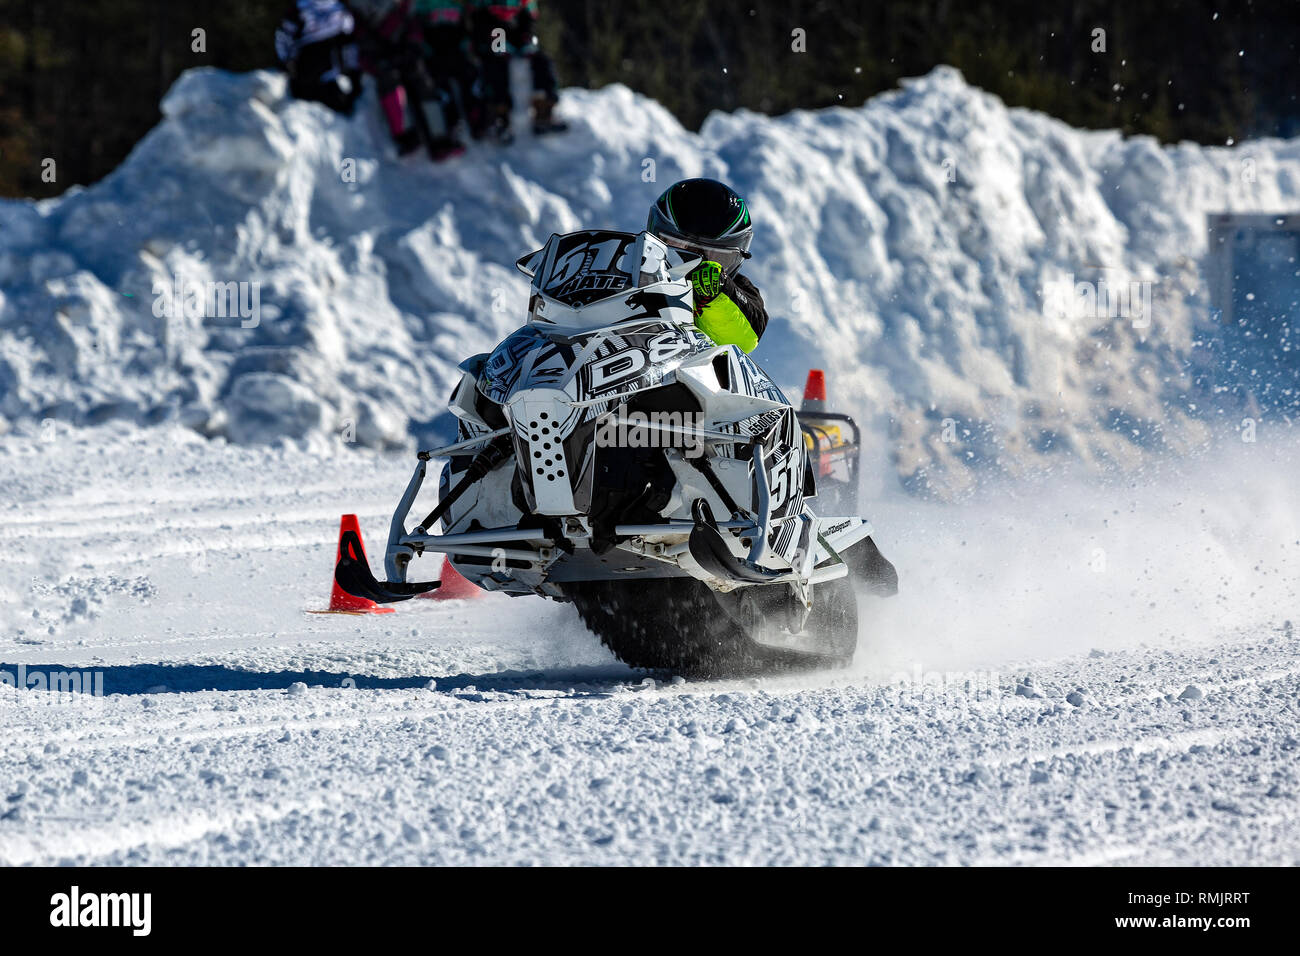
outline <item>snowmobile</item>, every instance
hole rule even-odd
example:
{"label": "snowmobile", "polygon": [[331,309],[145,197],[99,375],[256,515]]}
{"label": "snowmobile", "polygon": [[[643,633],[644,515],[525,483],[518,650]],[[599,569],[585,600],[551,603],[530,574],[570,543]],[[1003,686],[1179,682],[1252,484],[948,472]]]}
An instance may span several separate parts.
{"label": "snowmobile", "polygon": [[[872,541],[872,525],[860,515],[819,515],[811,505],[825,497],[818,483],[834,484],[839,503],[855,504],[860,433],[850,417],[817,411],[799,415],[776,384],[738,347],[717,345],[694,326],[691,272],[701,259],[646,232],[583,231],[557,236],[515,264],[531,281],[528,321],[490,352],[467,358],[448,406],[459,424],[454,444],[417,453],[417,465],[391,520],[381,583],[371,571],[358,542],[342,545],[335,578],[348,593],[382,603],[402,601],[437,588],[438,582],[408,582],[411,562],[429,552],[446,554],[455,569],[485,590],[573,602],[582,620],[618,658],[633,666],[704,676],[732,676],[778,669],[839,666],[852,660],[858,637],[856,586],[879,596],[897,592],[897,573]],[[407,523],[431,462],[444,458],[437,506],[410,529]]]}

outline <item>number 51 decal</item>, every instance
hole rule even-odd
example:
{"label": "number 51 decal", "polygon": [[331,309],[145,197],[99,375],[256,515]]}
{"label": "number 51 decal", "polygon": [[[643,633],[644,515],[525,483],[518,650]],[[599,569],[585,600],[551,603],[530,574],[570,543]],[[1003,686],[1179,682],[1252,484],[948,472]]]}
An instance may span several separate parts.
{"label": "number 51 decal", "polygon": [[800,471],[803,459],[794,449],[790,449],[785,458],[776,467],[770,493],[770,501],[772,513],[779,511],[786,503],[796,488],[801,477]]}

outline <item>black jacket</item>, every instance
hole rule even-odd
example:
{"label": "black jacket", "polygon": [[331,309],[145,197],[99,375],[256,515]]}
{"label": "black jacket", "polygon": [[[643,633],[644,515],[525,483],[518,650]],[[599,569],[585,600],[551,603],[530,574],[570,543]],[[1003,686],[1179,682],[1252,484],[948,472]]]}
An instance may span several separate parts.
{"label": "black jacket", "polygon": [[737,274],[736,276],[724,275],[720,291],[731,299],[750,323],[757,339],[761,340],[763,334],[768,323],[768,317],[762,296],[757,287],[745,276]]}

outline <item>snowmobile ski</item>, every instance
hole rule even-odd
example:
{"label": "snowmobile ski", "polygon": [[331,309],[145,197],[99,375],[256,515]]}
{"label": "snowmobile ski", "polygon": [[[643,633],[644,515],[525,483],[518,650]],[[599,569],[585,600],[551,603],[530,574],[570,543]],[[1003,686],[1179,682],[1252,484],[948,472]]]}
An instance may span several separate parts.
{"label": "snowmobile ski", "polygon": [[359,538],[354,531],[344,531],[340,538],[340,556],[335,571],[335,580],[343,590],[354,596],[368,599],[380,604],[393,603],[410,599],[438,588],[441,582],[381,582],[376,579],[364,557],[364,552]]}
{"label": "snowmobile ski", "polygon": [[689,548],[691,555],[701,567],[718,578],[728,582],[751,584],[769,584],[792,578],[790,572],[763,568],[733,554],[718,527],[710,506],[706,500],[702,498],[696,500],[691,511],[695,522],[689,537]]}

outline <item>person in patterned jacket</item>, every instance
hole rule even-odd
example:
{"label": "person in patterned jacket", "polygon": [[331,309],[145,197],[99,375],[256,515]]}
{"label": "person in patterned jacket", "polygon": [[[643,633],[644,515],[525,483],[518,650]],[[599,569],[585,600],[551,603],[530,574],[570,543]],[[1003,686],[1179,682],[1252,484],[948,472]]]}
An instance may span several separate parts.
{"label": "person in patterned jacket", "polygon": [[338,112],[350,115],[361,90],[360,52],[353,36],[355,22],[352,14],[340,0],[297,0],[289,5],[275,34],[275,51],[288,74],[290,91],[295,98],[321,102]]}

